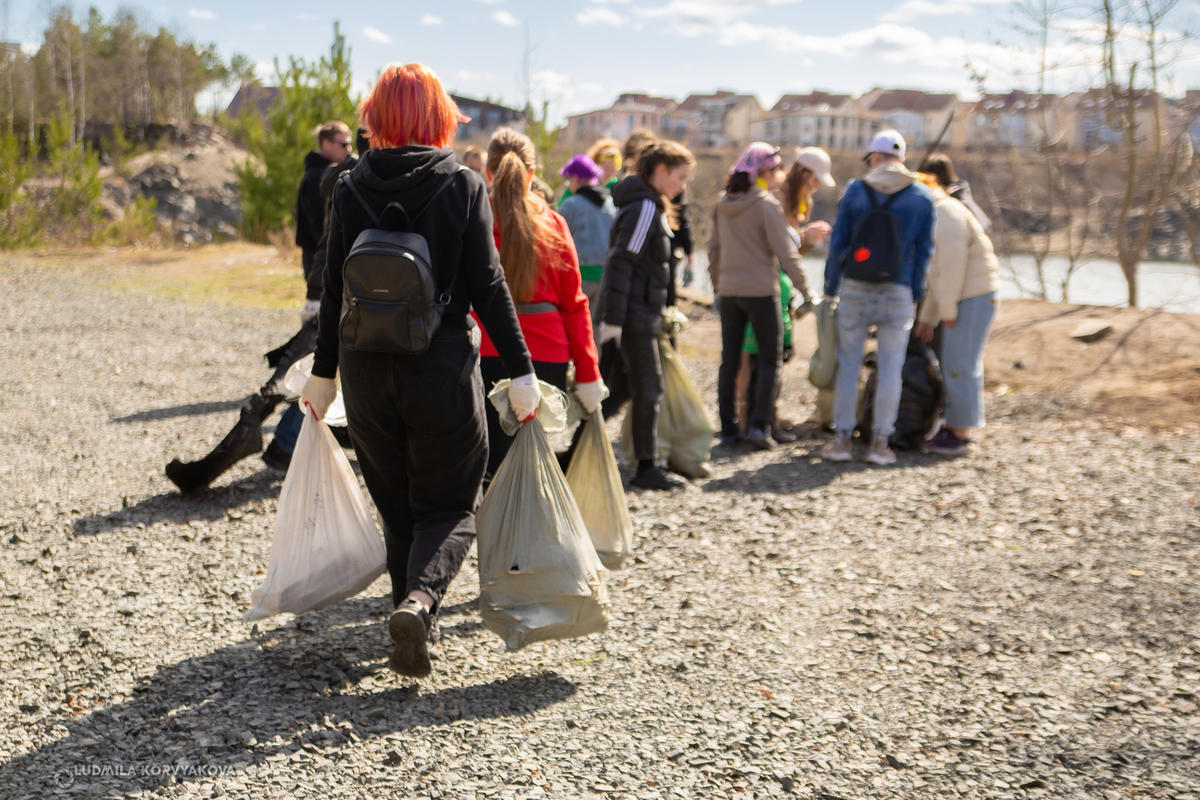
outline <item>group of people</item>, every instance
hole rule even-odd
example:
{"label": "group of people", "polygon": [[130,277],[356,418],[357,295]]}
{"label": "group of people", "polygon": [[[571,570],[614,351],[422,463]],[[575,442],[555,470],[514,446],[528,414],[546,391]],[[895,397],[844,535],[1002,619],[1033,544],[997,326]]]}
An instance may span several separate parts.
{"label": "group of people", "polygon": [[[360,155],[352,156],[350,127],[334,122],[319,129],[296,209],[308,291],[302,317],[317,326],[313,367],[298,403],[323,418],[341,386],[350,441],[383,524],[394,611],[389,620],[392,668],[405,675],[428,675],[439,607],[475,536],[474,512],[511,442],[486,394],[496,382],[509,377],[508,404],[521,422],[532,420],[542,400],[541,381],[573,394],[585,410],[611,416],[630,403],[635,486],[660,491],[681,486],[656,460],[658,416],[664,387],[660,353],[664,309],[675,301],[678,266],[694,269],[684,190],[696,161],[683,145],[639,131],[623,145],[607,139],[570,159],[560,172],[568,187],[557,203],[537,186],[535,145],[512,128],[496,130],[486,148],[459,158],[449,146],[462,116],[434,74],[419,63],[387,67],[361,104]],[[821,451],[829,460],[849,459],[861,360],[868,326],[877,328],[880,379],[868,460],[894,462],[887,440],[898,400],[899,365],[909,333],[926,340],[940,322],[948,376],[963,376],[946,401],[947,426],[930,445],[962,449],[982,420],[980,350],[994,307],[994,256],[979,219],[947,192],[956,179],[948,161],[930,166],[931,179],[904,169],[904,141],[894,132],[882,132],[871,142],[866,179],[849,184],[834,224],[810,220],[815,191],[836,185],[827,152],[804,147],[786,167],[779,149],[758,141],[742,152],[713,211],[708,263],[722,328],[718,397],[721,443],[768,448],[792,435],[776,419],[780,370],[792,313],[813,304],[800,255],[828,238],[825,296],[839,298],[835,439]],[[440,297],[441,321],[425,349],[411,352],[355,348],[341,331],[349,288],[342,269],[360,236],[397,204],[413,233],[426,243]],[[886,282],[847,268],[863,258],[863,221],[882,208],[891,221],[897,265]],[[751,350],[752,387],[744,435],[739,428],[735,400],[737,371],[744,350]],[[286,410],[269,456],[285,467],[300,410]]]}

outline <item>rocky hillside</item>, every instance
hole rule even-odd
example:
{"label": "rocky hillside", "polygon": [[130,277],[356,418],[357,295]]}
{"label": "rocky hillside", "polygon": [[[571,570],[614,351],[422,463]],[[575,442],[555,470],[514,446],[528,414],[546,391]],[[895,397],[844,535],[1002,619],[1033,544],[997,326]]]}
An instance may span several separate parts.
{"label": "rocky hillside", "polygon": [[203,125],[195,125],[164,148],[137,156],[123,165],[120,171],[110,168],[105,169],[103,194],[107,212],[116,219],[138,196],[149,196],[157,202],[156,213],[175,241],[185,245],[231,240],[238,237],[241,218],[241,205],[234,170],[235,165],[245,160],[248,154],[228,139],[220,129]]}

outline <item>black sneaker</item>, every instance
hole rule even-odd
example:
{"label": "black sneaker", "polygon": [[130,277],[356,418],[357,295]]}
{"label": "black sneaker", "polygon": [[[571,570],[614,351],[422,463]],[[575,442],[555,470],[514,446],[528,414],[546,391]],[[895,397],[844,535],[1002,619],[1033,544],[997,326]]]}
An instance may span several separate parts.
{"label": "black sneaker", "polygon": [[670,477],[658,467],[654,466],[644,470],[639,470],[630,483],[634,486],[645,489],[663,491],[668,491],[681,488],[683,483]]}
{"label": "black sneaker", "polygon": [[927,452],[954,457],[969,455],[971,440],[959,437],[943,426],[931,439],[926,442],[925,447]]}
{"label": "black sneaker", "polygon": [[269,467],[286,472],[290,465],[292,453],[285,450],[277,442],[273,440],[263,453],[261,457],[264,463]]}
{"label": "black sneaker", "polygon": [[418,600],[406,599],[392,614],[388,623],[389,634],[394,646],[389,658],[389,667],[399,674],[414,677],[424,677],[429,675],[432,667],[428,648],[431,627],[430,616]]}
{"label": "black sneaker", "polygon": [[780,444],[794,443],[799,439],[798,435],[792,431],[779,426],[773,425],[771,429],[771,438]]}
{"label": "black sneaker", "polygon": [[769,450],[773,449],[775,445],[763,428],[752,427],[747,430],[745,437],[745,441],[760,450]]}

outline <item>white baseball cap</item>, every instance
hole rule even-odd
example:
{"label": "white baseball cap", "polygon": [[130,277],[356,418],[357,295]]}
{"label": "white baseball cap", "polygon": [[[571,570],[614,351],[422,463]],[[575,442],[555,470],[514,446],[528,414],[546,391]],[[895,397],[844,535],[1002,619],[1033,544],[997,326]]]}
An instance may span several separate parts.
{"label": "white baseball cap", "polygon": [[867,153],[881,153],[896,156],[903,160],[906,154],[906,144],[902,135],[894,129],[885,129],[875,134],[869,144]]}
{"label": "white baseball cap", "polygon": [[816,175],[825,187],[836,187],[836,182],[831,173],[831,159],[826,151],[818,147],[804,147],[797,150],[796,157],[796,162]]}

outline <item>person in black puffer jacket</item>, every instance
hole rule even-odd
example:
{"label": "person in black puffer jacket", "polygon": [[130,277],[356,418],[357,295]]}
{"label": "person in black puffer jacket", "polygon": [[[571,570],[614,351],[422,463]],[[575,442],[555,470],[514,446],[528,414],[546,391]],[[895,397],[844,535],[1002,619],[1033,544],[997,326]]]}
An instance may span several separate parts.
{"label": "person in black puffer jacket", "polygon": [[646,489],[669,490],[682,485],[665,474],[656,464],[658,415],[663,383],[658,343],[662,330],[662,312],[669,296],[671,239],[669,199],[682,191],[695,161],[687,149],[674,142],[654,142],[640,152],[635,173],[626,177],[612,189],[618,212],[610,236],[609,249],[602,278],[598,342],[601,347],[600,367],[602,378],[612,393],[601,408],[605,418],[613,417],[627,401],[632,401],[632,425],[637,471],[632,484]]}

